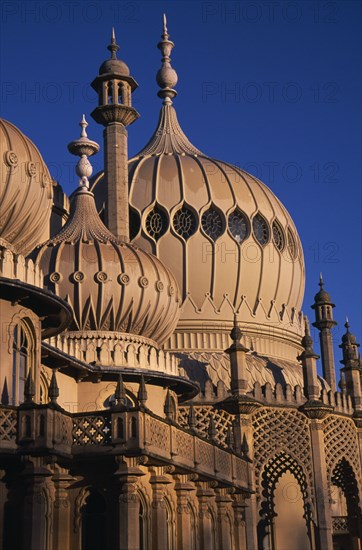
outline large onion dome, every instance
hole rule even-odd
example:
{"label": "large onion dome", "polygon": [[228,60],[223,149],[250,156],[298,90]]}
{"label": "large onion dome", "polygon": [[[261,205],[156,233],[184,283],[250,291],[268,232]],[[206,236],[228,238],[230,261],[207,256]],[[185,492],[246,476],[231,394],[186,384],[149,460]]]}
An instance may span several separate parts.
{"label": "large onion dome", "polygon": [[74,312],[74,319],[68,331],[97,331],[101,333],[108,331],[138,335],[161,343],[171,335],[177,323],[179,316],[180,297],[176,279],[158,258],[131,244],[119,241],[104,225],[97,212],[93,195],[88,188],[88,178],[91,174],[91,166],[86,156],[98,151],[98,145],[88,139],[85,133],[86,121],[82,119],[82,137],[69,145],[70,151],[81,156],[76,171],[81,178],[80,186],[73,196],[70,217],[60,233],[35,250],[36,261],[47,276],[45,282],[49,289],[68,301]]}
{"label": "large onion dome", "polygon": [[51,214],[53,194],[52,181],[47,167],[39,151],[32,141],[10,122],[0,119],[0,148],[1,152],[0,171],[0,242],[18,254],[26,255],[38,244],[49,236],[49,221]]}
{"label": "large onion dome", "polygon": [[[236,312],[248,347],[263,354],[295,361],[301,350],[302,319],[300,312],[304,293],[305,277],[303,253],[297,230],[289,213],[269,188],[257,178],[235,166],[208,156],[192,145],[180,127],[172,100],[177,94],[173,87],[177,81],[177,76],[171,67],[169,55],[173,45],[165,28],[159,47],[163,53],[162,66],[157,78],[163,103],[157,128],[147,145],[129,161],[130,209],[130,233],[134,243],[144,249],[157,255],[174,273],[179,283],[183,302],[182,314],[177,328],[168,345],[170,349],[197,350],[222,350],[229,346],[229,333]],[[93,191],[102,204],[104,179],[99,175],[94,182]]]}

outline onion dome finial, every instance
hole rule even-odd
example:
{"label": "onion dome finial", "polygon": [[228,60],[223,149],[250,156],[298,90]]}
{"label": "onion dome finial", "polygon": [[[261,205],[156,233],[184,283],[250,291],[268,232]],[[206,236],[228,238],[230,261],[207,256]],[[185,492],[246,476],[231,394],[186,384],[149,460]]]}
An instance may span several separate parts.
{"label": "onion dome finial", "polygon": [[86,131],[88,125],[84,113],[81,122],[80,120],[81,131],[80,138],[69,143],[68,145],[68,149],[70,153],[80,157],[80,159],[76,166],[76,174],[80,177],[79,186],[89,188],[89,179],[93,172],[92,166],[87,157],[94,155],[99,151],[99,145],[88,138]]}
{"label": "onion dome finial", "polygon": [[162,65],[157,74],[156,79],[159,86],[161,88],[158,92],[158,96],[164,99],[164,104],[172,104],[172,100],[177,94],[176,90],[172,89],[177,85],[178,77],[176,72],[171,65],[171,60],[170,56],[171,52],[174,47],[174,43],[169,40],[169,36],[167,28],[167,23],[166,16],[164,13],[163,18],[163,34],[161,35],[162,39],[157,46],[160,50],[162,54]]}

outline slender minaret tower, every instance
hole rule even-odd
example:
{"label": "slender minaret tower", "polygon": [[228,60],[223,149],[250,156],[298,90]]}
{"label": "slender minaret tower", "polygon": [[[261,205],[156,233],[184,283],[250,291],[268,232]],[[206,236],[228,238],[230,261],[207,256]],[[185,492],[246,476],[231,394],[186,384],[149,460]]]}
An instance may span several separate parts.
{"label": "slender minaret tower", "polygon": [[349,323],[347,318],[344,326],[346,327],[346,332],[342,337],[342,343],[339,347],[342,349],[343,355],[341,362],[344,366],[341,370],[344,374],[347,394],[351,396],[353,406],[355,414],[362,415],[362,399],[361,376],[361,360],[358,351],[359,344],[357,343],[356,338],[349,330]]}
{"label": "slender minaret tower", "polygon": [[310,333],[309,320],[305,315],[304,319],[305,325],[305,334],[302,340],[302,345],[304,350],[298,358],[301,361],[303,369],[304,387],[304,396],[311,402],[319,401],[320,394],[320,390],[318,382],[317,369],[317,359],[320,357],[313,351],[313,340]]}
{"label": "slender minaret tower", "polygon": [[125,241],[129,241],[129,208],[128,185],[128,135],[126,127],[134,122],[139,116],[138,112],[132,107],[131,95],[138,85],[131,75],[129,69],[123,61],[117,58],[119,47],[116,43],[115,33],[113,28],[111,43],[107,48],[111,53],[111,58],[103,63],[99,70],[99,74],[91,84],[98,94],[98,107],[91,113],[94,120],[105,127],[104,134],[104,158],[105,180],[107,191],[107,218],[106,222],[109,230],[116,236]]}
{"label": "slender minaret tower", "polygon": [[331,329],[337,324],[333,318],[333,309],[335,306],[331,301],[329,293],[325,291],[322,275],[321,273],[319,282],[320,290],[315,296],[314,303],[311,308],[315,310],[315,321],[312,325],[319,330],[321,355],[323,376],[331,388],[332,392],[336,392],[336,381],[333,343]]}

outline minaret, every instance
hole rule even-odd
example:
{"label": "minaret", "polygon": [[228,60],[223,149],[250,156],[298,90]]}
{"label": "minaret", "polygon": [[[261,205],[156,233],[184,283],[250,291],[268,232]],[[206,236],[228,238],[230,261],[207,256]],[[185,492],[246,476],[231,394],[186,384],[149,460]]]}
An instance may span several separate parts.
{"label": "minaret", "polygon": [[233,343],[231,345],[226,351],[230,357],[230,362],[231,370],[230,374],[231,380],[231,393],[234,395],[245,395],[248,389],[248,376],[246,362],[246,354],[249,350],[240,342],[242,335],[241,331],[237,323],[236,315],[234,315],[234,324],[230,334]]}
{"label": "minaret", "polygon": [[304,394],[308,401],[313,402],[319,401],[320,394],[320,390],[318,382],[317,369],[317,359],[320,357],[313,351],[313,340],[310,333],[309,319],[305,316],[304,318],[305,324],[305,335],[302,340],[302,345],[304,350],[298,358],[302,363],[304,383]]}
{"label": "minaret", "polygon": [[333,393],[336,391],[336,380],[333,345],[331,329],[337,324],[333,318],[333,309],[335,306],[331,301],[330,295],[325,290],[322,275],[321,273],[319,282],[320,290],[315,296],[314,303],[311,308],[315,310],[315,321],[312,325],[319,330],[323,376],[330,386]]}
{"label": "minaret", "polygon": [[346,332],[342,337],[342,343],[339,347],[342,349],[343,355],[341,362],[344,366],[341,370],[344,374],[347,393],[351,396],[353,406],[355,414],[362,415],[362,400],[361,377],[361,360],[358,351],[359,344],[357,343],[356,338],[349,330],[349,323],[347,318],[344,326],[346,327]]}
{"label": "minaret", "polygon": [[123,61],[117,58],[119,47],[116,43],[114,29],[112,29],[112,39],[108,49],[111,53],[111,58],[103,63],[99,70],[99,74],[91,84],[98,94],[98,107],[91,113],[94,120],[105,127],[104,134],[104,164],[107,193],[107,227],[117,237],[127,242],[129,241],[128,154],[128,135],[126,127],[134,122],[139,116],[138,112],[132,107],[131,93],[139,86],[130,74],[129,68]]}

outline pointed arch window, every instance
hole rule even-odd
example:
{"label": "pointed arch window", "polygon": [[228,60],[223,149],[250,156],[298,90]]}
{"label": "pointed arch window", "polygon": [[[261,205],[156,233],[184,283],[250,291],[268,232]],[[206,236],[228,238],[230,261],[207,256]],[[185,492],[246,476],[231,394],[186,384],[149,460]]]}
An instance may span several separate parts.
{"label": "pointed arch window", "polygon": [[147,506],[143,494],[139,492],[138,494],[139,498],[139,550],[146,550],[148,546],[147,538],[148,532],[148,523]]}
{"label": "pointed arch window", "polygon": [[267,244],[270,236],[268,223],[263,216],[262,217],[259,213],[254,216],[252,223],[254,235],[257,241],[263,246]]}
{"label": "pointed arch window", "polygon": [[24,401],[24,392],[26,380],[29,372],[32,367],[34,346],[32,334],[29,327],[26,322],[22,320],[14,327],[13,336],[13,351],[12,380],[12,401],[14,405],[18,405]]}

